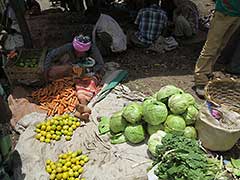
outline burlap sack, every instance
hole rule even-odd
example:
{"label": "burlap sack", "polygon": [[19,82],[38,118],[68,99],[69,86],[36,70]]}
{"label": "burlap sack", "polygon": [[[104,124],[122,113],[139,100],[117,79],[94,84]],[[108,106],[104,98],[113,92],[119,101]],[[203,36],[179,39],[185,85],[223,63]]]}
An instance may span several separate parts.
{"label": "burlap sack", "polygon": [[218,121],[211,115],[207,107],[203,106],[200,110],[198,120],[197,118],[196,124],[195,126],[198,132],[198,136],[202,143],[203,147],[213,151],[226,151],[231,149],[237,142],[240,137],[240,114],[228,110],[224,108],[218,109],[220,110],[222,115],[222,119]]}
{"label": "burlap sack", "polygon": [[30,101],[25,98],[30,94],[23,88],[21,87],[16,87],[11,95],[9,95],[8,100],[8,104],[10,109],[12,113],[12,117],[10,121],[12,127],[15,129],[15,127],[18,121],[26,115],[31,113],[33,112],[46,113],[45,111],[39,108],[39,106],[33,103],[29,102]]}

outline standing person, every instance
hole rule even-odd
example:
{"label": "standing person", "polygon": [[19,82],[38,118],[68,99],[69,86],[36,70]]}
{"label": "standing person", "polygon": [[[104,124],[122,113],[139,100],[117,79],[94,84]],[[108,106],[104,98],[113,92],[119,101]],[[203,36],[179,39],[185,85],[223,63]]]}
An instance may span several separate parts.
{"label": "standing person", "polygon": [[95,24],[92,34],[92,39],[93,43],[97,46],[103,56],[107,56],[111,54],[112,53],[125,51],[127,48],[127,38],[120,26],[113,18],[108,15],[104,14],[102,14],[96,6],[95,6],[88,8],[85,13],[86,19],[88,23]]}
{"label": "standing person", "polygon": [[192,2],[189,0],[173,0],[174,3],[176,7],[174,10],[173,15],[173,22],[175,26],[174,31],[174,35],[178,38],[189,38],[197,34],[198,30],[199,20],[199,12],[196,5]]}
{"label": "standing person", "polygon": [[238,28],[240,25],[240,0],[216,0],[216,10],[213,19],[212,19],[206,42],[199,57],[195,67],[195,89],[198,96],[204,96],[204,87],[208,82],[212,75],[214,65],[215,65],[216,61],[224,48],[233,34]]}
{"label": "standing person", "polygon": [[89,37],[87,36],[80,35],[75,37],[72,43],[68,43],[58,48],[54,49],[48,53],[45,62],[44,67],[45,77],[46,81],[47,79],[52,80],[66,76],[68,76],[72,74],[73,65],[77,65],[86,62],[87,59],[91,59],[93,60],[95,65],[94,65],[93,69],[94,73],[100,73],[103,69],[104,64],[103,59],[97,47],[93,44],[92,43]]}
{"label": "standing person", "polygon": [[151,46],[159,37],[167,25],[167,21],[168,19],[165,11],[163,11],[159,5],[159,0],[148,0],[145,5],[145,8],[141,9],[138,13],[136,20],[135,19],[135,24],[139,26],[137,32],[130,34],[130,41],[136,46],[142,48],[147,48]]}

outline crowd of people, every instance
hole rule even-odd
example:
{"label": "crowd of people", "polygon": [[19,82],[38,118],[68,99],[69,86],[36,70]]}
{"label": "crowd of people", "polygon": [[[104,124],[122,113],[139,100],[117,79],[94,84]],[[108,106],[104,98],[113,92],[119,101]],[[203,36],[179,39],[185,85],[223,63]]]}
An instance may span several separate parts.
{"label": "crowd of people", "polygon": [[[86,59],[86,56],[91,57],[95,60],[95,70],[101,71],[104,65],[102,56],[107,56],[112,53],[125,51],[128,46],[135,46],[139,48],[147,48],[154,44],[160,36],[168,37],[171,36],[178,40],[190,39],[197,35],[199,28],[199,12],[197,6],[190,0],[162,0],[160,4],[158,0],[149,0],[144,2],[144,7],[138,11],[138,13],[134,23],[135,25],[135,30],[130,32],[125,35],[119,24],[113,18],[108,15],[101,13],[99,9],[94,6],[89,8],[85,11],[85,15],[87,22],[95,25],[90,42],[87,42],[87,46],[77,38],[75,38],[72,44],[67,44],[54,50],[48,54],[45,64],[46,72],[45,71],[46,77],[53,78],[53,75],[59,77],[56,72],[63,75],[67,72],[71,71],[71,66],[68,59],[71,59],[72,63]],[[240,2],[233,0],[229,0],[225,1],[221,0],[216,0],[216,11],[214,14],[211,24],[206,43],[196,64],[195,71],[195,87],[196,93],[200,96],[204,96],[204,87],[211,77],[214,65],[233,33],[238,29],[240,22]],[[50,68],[50,64],[57,60],[57,64]],[[76,47],[76,43],[82,44]],[[70,58],[66,58],[66,54],[68,54]],[[230,64],[237,64],[239,63],[233,62]],[[64,68],[58,64],[64,65]],[[64,57],[62,61],[60,57]],[[231,67],[229,71],[231,72]]]}

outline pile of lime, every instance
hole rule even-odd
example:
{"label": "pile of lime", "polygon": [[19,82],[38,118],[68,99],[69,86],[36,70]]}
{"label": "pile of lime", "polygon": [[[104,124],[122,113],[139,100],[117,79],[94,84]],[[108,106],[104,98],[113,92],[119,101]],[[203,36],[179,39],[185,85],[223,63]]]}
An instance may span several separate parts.
{"label": "pile of lime", "polygon": [[65,114],[61,116],[55,116],[48,120],[38,124],[36,126],[35,132],[37,133],[35,137],[37,139],[41,142],[49,143],[54,140],[57,141],[59,141],[64,134],[66,140],[69,141],[72,139],[73,132],[81,125],[78,119],[78,118],[72,116],[68,114]]}
{"label": "pile of lime", "polygon": [[79,151],[64,153],[66,154],[61,154],[58,156],[58,160],[55,162],[51,161],[50,159],[46,161],[46,171],[49,175],[49,179],[52,180],[85,180],[85,178],[79,178],[82,174],[84,170],[83,167],[89,160],[88,156],[87,155],[83,155],[81,150],[77,150]]}

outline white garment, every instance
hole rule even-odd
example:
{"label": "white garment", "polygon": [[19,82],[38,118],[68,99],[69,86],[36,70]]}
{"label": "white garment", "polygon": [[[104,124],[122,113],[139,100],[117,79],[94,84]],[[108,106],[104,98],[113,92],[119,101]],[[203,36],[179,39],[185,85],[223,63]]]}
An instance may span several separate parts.
{"label": "white garment", "polygon": [[127,48],[127,38],[123,31],[117,22],[111,17],[107,15],[103,14],[101,14],[94,28],[92,36],[93,38],[93,43],[97,44],[96,43],[96,33],[99,32],[105,32],[109,34],[112,37],[113,41],[111,47],[112,52],[118,52],[125,51]]}

